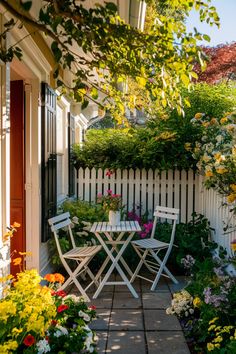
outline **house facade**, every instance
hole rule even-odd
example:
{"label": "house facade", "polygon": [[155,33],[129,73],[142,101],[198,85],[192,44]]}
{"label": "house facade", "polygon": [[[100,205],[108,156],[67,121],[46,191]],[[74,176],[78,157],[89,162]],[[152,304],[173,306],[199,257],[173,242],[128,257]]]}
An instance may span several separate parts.
{"label": "house facade", "polygon": [[[84,132],[90,119],[97,115],[97,106],[90,106],[87,111],[81,112],[80,105],[63,96],[58,100],[54,80],[52,75],[55,62],[46,38],[41,33],[32,33],[32,29],[27,26],[19,31],[16,27],[6,41],[6,47],[18,42],[18,46],[23,50],[23,57],[21,61],[15,59],[9,64],[0,63],[0,128],[1,132],[0,149],[0,219],[1,235],[5,233],[7,227],[15,221],[20,223],[21,227],[11,241],[10,252],[21,251],[32,251],[32,256],[27,258],[27,268],[37,268],[42,274],[48,271],[50,260],[48,245],[50,234],[46,220],[56,214],[58,205],[65,199],[74,195],[74,170],[70,160],[71,147],[74,142],[82,141]],[[144,22],[145,2],[136,0],[124,1],[116,0],[120,16],[132,25],[141,28]],[[5,22],[12,16],[1,8],[0,25],[2,31]],[[32,14],[37,13],[41,5],[41,1],[33,1]],[[71,79],[69,71],[64,70],[62,73],[63,79]],[[85,0],[86,6],[92,6],[96,1]],[[20,41],[23,36],[24,40]]]}

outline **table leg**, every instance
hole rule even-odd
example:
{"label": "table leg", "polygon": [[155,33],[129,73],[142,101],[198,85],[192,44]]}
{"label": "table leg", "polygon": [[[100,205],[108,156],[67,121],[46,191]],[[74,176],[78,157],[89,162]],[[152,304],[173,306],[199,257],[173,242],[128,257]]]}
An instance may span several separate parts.
{"label": "table leg", "polygon": [[98,233],[95,233],[96,235],[112,262],[112,264],[105,276],[94,295],[93,298],[96,299],[105,284],[109,278],[113,270],[116,268],[118,272],[121,276],[124,281],[125,284],[129,289],[132,294],[135,298],[138,298],[138,295],[133,287],[130,283],[128,279],[123,271],[119,265],[118,262],[124,251],[127,246],[132,238],[134,233],[131,233],[127,239],[122,246],[115,258],[114,257],[109,249],[101,237]]}

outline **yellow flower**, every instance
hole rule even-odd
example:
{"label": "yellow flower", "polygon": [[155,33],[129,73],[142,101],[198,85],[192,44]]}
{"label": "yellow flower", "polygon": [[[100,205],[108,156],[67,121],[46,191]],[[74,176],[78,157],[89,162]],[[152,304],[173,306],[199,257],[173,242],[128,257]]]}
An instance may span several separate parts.
{"label": "yellow flower", "polygon": [[217,169],[216,167],[216,172],[219,174],[223,174],[229,172],[227,171],[229,170],[224,167],[218,167]]}
{"label": "yellow flower", "polygon": [[233,203],[236,199],[236,193],[231,193],[231,194],[227,196],[227,199],[228,203]]}
{"label": "yellow flower", "polygon": [[216,160],[220,160],[221,158],[221,154],[222,153],[218,152],[214,154],[214,157]]}
{"label": "yellow flower", "polygon": [[207,343],[207,350],[210,351],[214,350],[214,346],[215,348],[214,344],[210,343]]}
{"label": "yellow flower", "polygon": [[202,118],[203,114],[201,113],[196,113],[194,117],[194,118],[198,120]]}
{"label": "yellow flower", "polygon": [[190,151],[191,151],[191,143],[185,143],[184,148],[185,146],[185,150]]}
{"label": "yellow flower", "polygon": [[204,122],[201,124],[205,127],[207,127],[211,124],[208,122]]}
{"label": "yellow flower", "polygon": [[234,251],[236,251],[236,240],[235,240],[231,242],[231,249]]}
{"label": "yellow flower", "polygon": [[217,122],[216,118],[212,118],[210,122],[210,125],[213,125],[217,123]]}
{"label": "yellow flower", "polygon": [[209,320],[209,325],[215,323],[219,318],[220,317],[217,317],[213,318],[210,322]]}
{"label": "yellow flower", "polygon": [[208,329],[208,331],[211,331],[215,329],[216,325],[214,324],[212,324]]}
{"label": "yellow flower", "polygon": [[193,303],[194,307],[200,307],[201,305],[201,301],[199,297],[195,297],[197,298],[194,298]]}
{"label": "yellow flower", "polygon": [[16,334],[16,335],[21,333],[23,330],[22,328],[19,329],[15,327],[15,328],[12,329],[12,333],[13,335]]}
{"label": "yellow flower", "polygon": [[223,124],[228,122],[228,118],[226,117],[222,118],[221,117],[220,123]]}
{"label": "yellow flower", "polygon": [[235,192],[236,192],[236,184],[230,184],[230,188]]}
{"label": "yellow flower", "polygon": [[223,337],[221,336],[216,337],[213,341],[216,343],[219,343],[223,341]]}
{"label": "yellow flower", "polygon": [[211,170],[207,170],[205,173],[205,176],[208,177],[212,177],[213,176],[213,172]]}

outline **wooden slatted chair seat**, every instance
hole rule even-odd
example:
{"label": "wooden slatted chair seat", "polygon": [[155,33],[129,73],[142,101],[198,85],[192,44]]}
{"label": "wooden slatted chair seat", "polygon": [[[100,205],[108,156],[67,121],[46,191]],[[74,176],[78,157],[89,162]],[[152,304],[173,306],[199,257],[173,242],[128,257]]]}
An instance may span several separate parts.
{"label": "wooden slatted chair seat", "polygon": [[64,259],[65,258],[79,260],[85,257],[89,256],[93,256],[98,252],[101,250],[101,246],[97,245],[99,246],[91,246],[77,247],[63,254]]}

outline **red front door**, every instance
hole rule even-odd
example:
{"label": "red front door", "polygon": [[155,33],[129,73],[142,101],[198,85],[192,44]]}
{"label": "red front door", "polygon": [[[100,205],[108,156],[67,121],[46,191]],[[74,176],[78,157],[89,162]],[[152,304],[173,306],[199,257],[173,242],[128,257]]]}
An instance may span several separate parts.
{"label": "red front door", "polygon": [[[10,217],[11,225],[15,221],[21,224],[21,226],[11,240],[11,254],[13,254],[12,258],[18,257],[18,252],[24,252],[26,247],[25,230],[25,191],[24,187],[25,183],[24,162],[24,85],[23,81],[12,81],[10,88],[10,120],[11,124],[10,137]],[[11,262],[11,271],[13,274],[19,271],[19,266],[14,266]]]}

